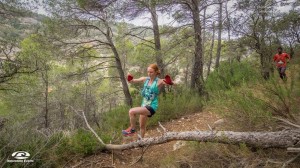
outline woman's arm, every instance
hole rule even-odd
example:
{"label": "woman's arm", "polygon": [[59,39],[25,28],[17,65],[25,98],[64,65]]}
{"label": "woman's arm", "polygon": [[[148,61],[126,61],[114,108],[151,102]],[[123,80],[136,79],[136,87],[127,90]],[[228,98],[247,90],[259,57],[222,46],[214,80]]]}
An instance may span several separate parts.
{"label": "woman's arm", "polygon": [[[158,84],[159,89],[160,88],[165,85],[170,85],[163,80],[164,79],[159,79]],[[173,81],[172,85],[176,85]]]}
{"label": "woman's arm", "polygon": [[131,83],[140,83],[145,81],[147,77],[139,77],[141,78],[133,79],[130,81],[128,82]]}

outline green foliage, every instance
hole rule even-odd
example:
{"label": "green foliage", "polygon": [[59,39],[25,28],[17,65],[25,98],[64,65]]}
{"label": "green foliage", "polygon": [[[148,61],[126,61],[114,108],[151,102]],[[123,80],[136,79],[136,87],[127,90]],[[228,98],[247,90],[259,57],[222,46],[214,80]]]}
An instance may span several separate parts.
{"label": "green foliage", "polygon": [[36,66],[41,69],[43,70],[47,68],[48,65],[49,67],[49,62],[51,61],[54,54],[55,49],[50,47],[52,47],[52,46],[47,40],[46,38],[39,34],[32,34],[21,42],[21,48],[22,50],[20,58],[23,62],[27,64],[27,66],[32,67],[32,69],[36,68]]}
{"label": "green foliage", "polygon": [[[249,162],[249,160],[241,160],[241,158],[250,158],[254,156],[255,156],[255,154],[251,152],[250,148],[244,145],[245,144],[240,144],[240,146],[236,145],[228,145],[209,142],[204,143],[202,142],[189,142],[182,151],[177,151],[172,155],[175,155],[175,160],[180,160],[181,163],[188,163],[192,167],[203,167],[204,164],[208,167],[244,167],[241,165],[245,165],[249,164],[244,162]],[[210,161],[214,159],[214,162]],[[217,157],[218,159],[215,158]]]}
{"label": "green foliage", "polygon": [[[20,83],[22,84],[17,85],[13,85],[14,87],[14,91],[13,91],[2,93],[2,101],[5,105],[7,107],[8,113],[4,116],[7,117],[10,121],[11,119],[12,124],[24,121],[29,120],[34,116],[35,116],[38,110],[37,102],[40,102],[42,98],[42,89],[40,86],[40,82],[36,76],[34,75],[21,75],[16,79],[11,80],[11,82]],[[6,112],[1,110],[1,112]]]}
{"label": "green foliage", "polygon": [[70,150],[75,153],[80,154],[88,155],[94,153],[98,148],[99,150],[99,143],[92,133],[89,131],[87,131],[79,129],[73,136],[70,140],[70,144],[71,148]]}
{"label": "green foliage", "polygon": [[76,0],[79,7],[84,8],[85,8],[88,3],[86,0]]}
{"label": "green foliage", "polygon": [[[231,129],[239,128],[239,130],[260,130],[273,129],[275,125],[274,116],[282,118],[286,118],[297,123],[297,119],[299,116],[299,103],[297,103],[299,96],[299,79],[296,78],[297,66],[297,60],[295,60],[295,64],[290,64],[288,71],[288,81],[284,82],[278,76],[277,71],[274,71],[275,75],[271,77],[268,81],[256,79],[256,81],[262,84],[256,84],[247,82],[247,85],[242,85],[239,87],[233,87],[226,91],[213,92],[211,95],[211,102],[213,107],[229,120],[231,121],[232,125],[236,125],[239,126]],[[251,82],[255,81],[253,78]]]}
{"label": "green foliage", "polygon": [[276,74],[268,81],[264,83],[264,91],[266,99],[265,102],[268,106],[269,109],[275,116],[283,118],[287,118],[290,120],[297,122],[297,116],[299,116],[299,95],[300,81],[297,77],[297,62],[294,63],[296,64],[289,64],[289,68],[287,72],[288,74],[288,80],[286,81],[282,81],[278,76],[277,71],[275,72]]}
{"label": "green foliage", "polygon": [[45,146],[46,140],[42,135],[32,129],[28,128],[25,122],[21,122],[18,124],[8,121],[5,125],[0,131],[1,136],[0,137],[0,146],[2,147],[0,151],[0,158],[5,158],[4,160],[0,160],[1,165],[5,164],[5,167],[18,167],[21,165],[26,165],[24,164],[6,163],[6,159],[12,159],[11,154],[16,151],[26,151],[30,153],[32,157],[28,158],[36,161],[34,163],[30,163],[30,166],[35,167],[40,167],[41,163],[40,161],[41,157],[41,155],[44,151],[43,150]]}
{"label": "green foliage", "polygon": [[120,142],[121,138],[121,130],[127,128],[129,123],[129,119],[128,115],[129,107],[125,106],[120,106],[115,108],[110,111],[103,113],[101,113],[100,118],[100,122],[101,126],[100,131],[101,129],[101,136],[104,137],[103,140],[106,143],[111,142],[109,141],[116,142]]}
{"label": "green foliage", "polygon": [[220,93],[218,96],[214,97],[214,104],[216,109],[225,117],[233,123],[233,125],[238,125],[239,131],[242,130],[265,129],[273,125],[272,112],[268,110],[267,106],[264,101],[258,98],[253,92],[255,93],[255,89],[251,90],[247,90],[247,85],[237,90],[231,90],[224,93]]}
{"label": "green foliage", "polygon": [[148,125],[150,126],[157,125],[158,121],[170,121],[171,119],[175,119],[187,114],[189,114],[201,111],[203,106],[203,100],[199,95],[191,93],[192,92],[187,89],[183,88],[178,88],[177,93],[172,94],[172,92],[167,94],[165,97],[162,94],[159,99],[159,106],[158,110],[154,116],[148,121]]}
{"label": "green foliage", "polygon": [[5,116],[9,114],[9,109],[7,103],[6,105],[6,101],[5,103],[4,101],[0,99],[0,107],[1,111],[0,112],[0,116]]}
{"label": "green foliage", "polygon": [[210,92],[214,92],[224,90],[229,90],[233,88],[234,87],[240,86],[243,84],[257,81],[259,78],[259,73],[255,67],[254,63],[245,61],[240,63],[238,62],[229,63],[227,62],[222,63],[219,68],[211,73],[208,77],[205,83],[205,88]]}
{"label": "green foliage", "polygon": [[160,165],[161,168],[166,167],[178,167],[178,162],[176,162],[176,156],[174,155],[167,155],[167,156],[161,159],[160,163],[161,167]]}
{"label": "green foliage", "polygon": [[[30,163],[30,167],[57,167],[68,159],[73,155],[83,155],[81,156],[89,155],[93,153],[98,150],[101,150],[101,146],[92,133],[88,131],[80,129],[75,132],[70,136],[70,132],[66,132],[60,131],[49,136],[50,137],[44,136],[38,132],[31,129],[22,130],[20,125],[16,125],[12,127],[6,127],[2,130],[0,132],[2,136],[0,138],[0,144],[3,148],[0,152],[0,157],[3,158],[12,159],[11,154],[16,151],[27,151],[31,155],[29,159],[34,160],[34,162]],[[6,163],[6,167],[19,167],[19,164],[10,163]],[[1,161],[6,162],[6,159]],[[7,134],[8,131],[11,134]]]}
{"label": "green foliage", "polygon": [[135,51],[133,55],[131,60],[130,61],[131,64],[137,64],[141,67],[147,67],[149,63],[152,63],[155,59],[155,53],[153,49],[144,45],[142,44],[144,43],[139,43],[141,44],[136,45],[135,50],[133,51]]}

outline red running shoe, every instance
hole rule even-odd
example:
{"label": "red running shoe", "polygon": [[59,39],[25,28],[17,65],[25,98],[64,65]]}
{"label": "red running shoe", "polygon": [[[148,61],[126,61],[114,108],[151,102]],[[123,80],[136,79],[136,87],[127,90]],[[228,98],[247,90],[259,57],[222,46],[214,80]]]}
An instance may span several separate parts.
{"label": "red running shoe", "polygon": [[135,134],[135,130],[130,127],[125,130],[122,130],[122,134],[125,136],[131,136]]}

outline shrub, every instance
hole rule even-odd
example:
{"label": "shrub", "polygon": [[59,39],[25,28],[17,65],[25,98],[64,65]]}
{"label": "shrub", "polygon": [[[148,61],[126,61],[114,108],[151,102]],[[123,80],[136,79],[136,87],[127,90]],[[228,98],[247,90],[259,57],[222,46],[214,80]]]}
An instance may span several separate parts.
{"label": "shrub", "polygon": [[129,119],[128,115],[129,107],[127,106],[120,106],[110,111],[103,113],[100,114],[100,123],[101,125],[97,132],[99,133],[99,135],[105,143],[113,142],[111,143],[117,143],[121,142],[122,137],[121,130],[127,128],[129,124]]}
{"label": "shrub", "polygon": [[272,110],[273,115],[288,119],[297,122],[297,118],[300,114],[298,109],[300,108],[299,104],[300,82],[300,78],[297,79],[297,70],[295,66],[291,65],[288,71],[288,80],[284,82],[276,75],[273,77],[268,81],[264,83],[263,84],[262,92],[264,92],[265,96],[265,102],[270,110],[271,112]]}
{"label": "shrub", "polygon": [[184,90],[179,93],[176,94],[168,93],[164,98],[162,94],[159,99],[159,107],[156,113],[151,119],[152,120],[148,120],[148,125],[150,126],[157,125],[158,121],[169,121],[169,120],[178,118],[184,115],[193,113],[201,111],[203,106],[203,99],[197,94],[192,93],[187,89],[182,89]]}
{"label": "shrub", "polygon": [[[9,121],[0,132],[0,144],[1,148],[0,153],[0,164],[1,166],[10,167],[19,167],[23,166],[23,167],[27,166],[34,167],[40,167],[41,163],[41,156],[44,151],[45,145],[47,141],[45,137],[40,134],[32,129],[32,128],[27,126],[27,124],[22,122],[13,124]],[[30,155],[29,159],[34,160],[34,162],[32,163],[10,163],[5,161],[8,159],[15,159],[13,158],[12,158],[11,154],[17,151],[25,151],[29,153]]]}
{"label": "shrub", "polygon": [[222,63],[219,68],[211,73],[206,80],[205,85],[205,89],[206,87],[207,91],[212,92],[224,90],[229,90],[234,87],[240,86],[244,83],[254,82],[258,80],[260,75],[256,68],[255,69],[254,63],[245,61],[246,62],[234,62],[230,64],[227,62]]}
{"label": "shrub", "polygon": [[230,121],[233,128],[229,128],[235,130],[242,131],[260,129],[264,129],[268,128],[274,124],[272,118],[272,114],[265,102],[265,101],[258,97],[259,92],[254,88],[249,88],[247,85],[235,90],[230,90],[225,92],[214,94],[212,99],[211,104],[215,109],[219,113]]}
{"label": "shrub", "polygon": [[71,152],[73,152],[79,154],[88,155],[93,154],[95,151],[100,149],[100,144],[91,132],[85,130],[79,129],[70,140],[69,144],[70,142]]}

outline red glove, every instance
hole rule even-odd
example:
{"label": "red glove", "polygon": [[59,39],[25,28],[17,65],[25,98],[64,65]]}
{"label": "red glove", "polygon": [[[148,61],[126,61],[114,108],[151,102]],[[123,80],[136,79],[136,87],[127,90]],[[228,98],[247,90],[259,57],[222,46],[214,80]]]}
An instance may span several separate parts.
{"label": "red glove", "polygon": [[128,73],[127,79],[129,83],[133,78],[133,76],[129,74]]}
{"label": "red glove", "polygon": [[172,81],[171,77],[168,75],[166,75],[164,80],[163,80],[166,84],[173,85],[174,83]]}

